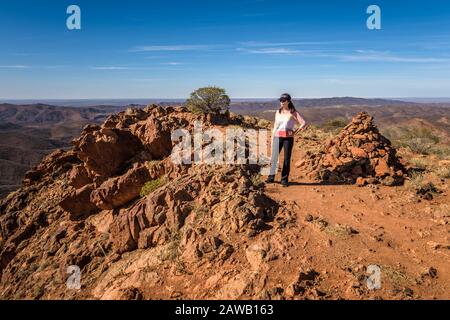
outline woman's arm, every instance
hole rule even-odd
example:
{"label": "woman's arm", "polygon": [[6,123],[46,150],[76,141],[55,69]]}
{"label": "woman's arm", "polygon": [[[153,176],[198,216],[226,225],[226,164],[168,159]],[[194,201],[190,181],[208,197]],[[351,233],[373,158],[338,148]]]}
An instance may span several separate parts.
{"label": "woman's arm", "polygon": [[297,130],[302,130],[305,126],[306,128],[306,122],[297,111],[294,116],[296,120],[300,125],[299,129]]}

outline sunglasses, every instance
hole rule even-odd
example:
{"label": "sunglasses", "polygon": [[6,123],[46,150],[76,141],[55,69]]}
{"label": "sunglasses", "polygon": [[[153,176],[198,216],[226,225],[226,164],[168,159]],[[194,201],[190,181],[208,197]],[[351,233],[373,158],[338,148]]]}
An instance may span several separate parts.
{"label": "sunglasses", "polygon": [[279,101],[283,103],[289,101],[285,98],[280,98]]}

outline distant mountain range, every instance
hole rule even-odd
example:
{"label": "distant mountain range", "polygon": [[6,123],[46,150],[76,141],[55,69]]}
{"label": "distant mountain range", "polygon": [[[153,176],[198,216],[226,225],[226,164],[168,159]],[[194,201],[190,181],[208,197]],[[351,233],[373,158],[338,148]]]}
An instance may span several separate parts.
{"label": "distant mountain range", "polygon": [[[180,104],[184,103],[186,99],[180,98],[173,99],[161,98],[141,98],[137,99],[0,99],[0,103],[20,105],[37,104],[53,105],[57,106],[74,107],[107,106],[114,106],[119,107],[127,105],[147,105],[152,103],[165,105],[168,104]],[[327,106],[339,104],[353,104],[374,105],[399,104],[412,102],[423,103],[429,103],[450,104],[450,98],[366,98],[344,97],[331,97],[329,98],[312,98],[294,99],[297,104],[304,106]],[[232,105],[243,103],[277,103],[277,98],[235,98],[231,99]]]}

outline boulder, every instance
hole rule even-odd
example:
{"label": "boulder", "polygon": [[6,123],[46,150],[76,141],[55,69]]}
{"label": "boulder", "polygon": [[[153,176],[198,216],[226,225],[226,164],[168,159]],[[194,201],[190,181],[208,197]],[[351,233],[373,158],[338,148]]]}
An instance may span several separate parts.
{"label": "boulder", "polygon": [[137,165],[132,168],[123,175],[115,178],[110,178],[93,191],[91,195],[91,202],[95,204],[98,208],[106,210],[120,207],[132,200],[136,199],[139,195],[143,185],[150,180],[149,170],[144,165]]}
{"label": "boulder", "polygon": [[72,219],[76,219],[86,215],[92,214],[93,212],[98,211],[98,208],[90,201],[90,197],[91,193],[94,189],[94,184],[89,184],[77,190],[72,192],[67,196],[59,203],[60,207],[69,212]]}
{"label": "boulder", "polygon": [[74,141],[78,156],[84,163],[90,178],[98,176],[103,177],[110,177],[118,173],[123,167],[124,163],[138,152],[142,147],[141,142],[128,130],[123,130],[115,128],[98,128],[94,131],[92,127],[84,130],[80,138]]}
{"label": "boulder", "polygon": [[76,189],[82,188],[84,186],[88,184],[92,183],[92,181],[89,177],[87,172],[83,165],[78,165],[74,167],[73,167],[69,174],[69,185],[70,185]]}
{"label": "boulder", "polygon": [[153,114],[142,122],[137,123],[131,127],[131,132],[141,141],[143,145],[151,155],[153,159],[162,159],[170,155],[172,150],[171,131],[171,127],[168,122],[162,120],[157,118]]}

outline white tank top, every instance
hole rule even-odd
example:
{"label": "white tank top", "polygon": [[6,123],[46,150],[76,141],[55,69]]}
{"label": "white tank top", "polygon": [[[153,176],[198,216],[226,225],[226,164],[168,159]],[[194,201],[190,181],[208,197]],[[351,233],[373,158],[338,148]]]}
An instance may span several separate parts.
{"label": "white tank top", "polygon": [[274,128],[273,135],[279,137],[289,137],[293,136],[295,126],[298,122],[302,128],[306,125],[306,122],[300,115],[296,110],[294,113],[281,113],[277,110],[275,118]]}

